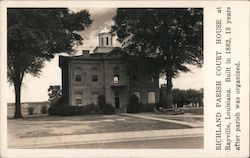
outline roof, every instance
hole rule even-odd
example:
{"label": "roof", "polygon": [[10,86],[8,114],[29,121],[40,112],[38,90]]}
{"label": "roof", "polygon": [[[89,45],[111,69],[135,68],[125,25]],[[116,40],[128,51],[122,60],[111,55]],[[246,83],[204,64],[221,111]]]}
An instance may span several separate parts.
{"label": "roof", "polygon": [[100,32],[101,33],[110,33],[112,31],[110,30],[106,27],[106,24],[104,28],[104,30],[103,28]]}
{"label": "roof", "polygon": [[96,47],[94,50],[94,54],[97,53],[107,53],[113,50],[115,47]]}
{"label": "roof", "polygon": [[[72,60],[95,60],[112,59],[120,59],[125,56],[126,56],[126,54],[121,48],[117,47],[97,47],[95,53],[94,53],[87,55],[71,56],[59,56],[59,64],[60,68],[61,66],[65,61]],[[99,52],[101,49],[102,51],[102,52]],[[103,51],[106,51],[106,53],[103,52]]]}

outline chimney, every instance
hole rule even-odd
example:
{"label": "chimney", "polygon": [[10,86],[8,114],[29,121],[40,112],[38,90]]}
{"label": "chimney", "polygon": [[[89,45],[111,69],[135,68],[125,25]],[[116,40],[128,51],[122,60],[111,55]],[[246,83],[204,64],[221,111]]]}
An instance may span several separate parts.
{"label": "chimney", "polygon": [[87,56],[85,57],[89,56],[89,50],[82,50],[82,56]]}

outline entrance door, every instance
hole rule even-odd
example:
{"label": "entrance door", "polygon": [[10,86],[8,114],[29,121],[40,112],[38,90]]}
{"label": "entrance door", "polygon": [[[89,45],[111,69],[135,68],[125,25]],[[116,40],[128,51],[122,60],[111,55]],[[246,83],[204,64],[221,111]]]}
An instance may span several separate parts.
{"label": "entrance door", "polygon": [[120,102],[119,93],[117,92],[115,92],[115,108],[120,108]]}

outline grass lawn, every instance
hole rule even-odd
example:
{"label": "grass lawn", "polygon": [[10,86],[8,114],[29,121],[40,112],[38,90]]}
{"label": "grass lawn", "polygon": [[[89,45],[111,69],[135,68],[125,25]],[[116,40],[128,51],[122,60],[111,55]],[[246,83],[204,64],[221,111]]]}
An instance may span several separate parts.
{"label": "grass lawn", "polygon": [[156,130],[171,129],[178,129],[191,128],[191,127],[183,125],[172,123],[150,120],[137,118],[125,116],[115,115],[96,115],[74,116],[61,117],[59,116],[49,116],[45,116],[35,117],[30,117],[19,119],[8,119],[8,137],[17,137],[21,138],[32,137],[57,136],[62,135],[76,135],[80,134],[103,133],[115,132],[132,131]]}

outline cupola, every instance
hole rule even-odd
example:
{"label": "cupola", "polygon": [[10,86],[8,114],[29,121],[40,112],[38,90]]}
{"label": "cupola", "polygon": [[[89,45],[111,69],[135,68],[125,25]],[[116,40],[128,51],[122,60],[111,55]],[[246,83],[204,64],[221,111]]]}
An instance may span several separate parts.
{"label": "cupola", "polygon": [[113,33],[112,35],[111,30],[108,29],[106,25],[105,25],[104,29],[102,29],[98,35],[99,39],[99,47],[113,47]]}

